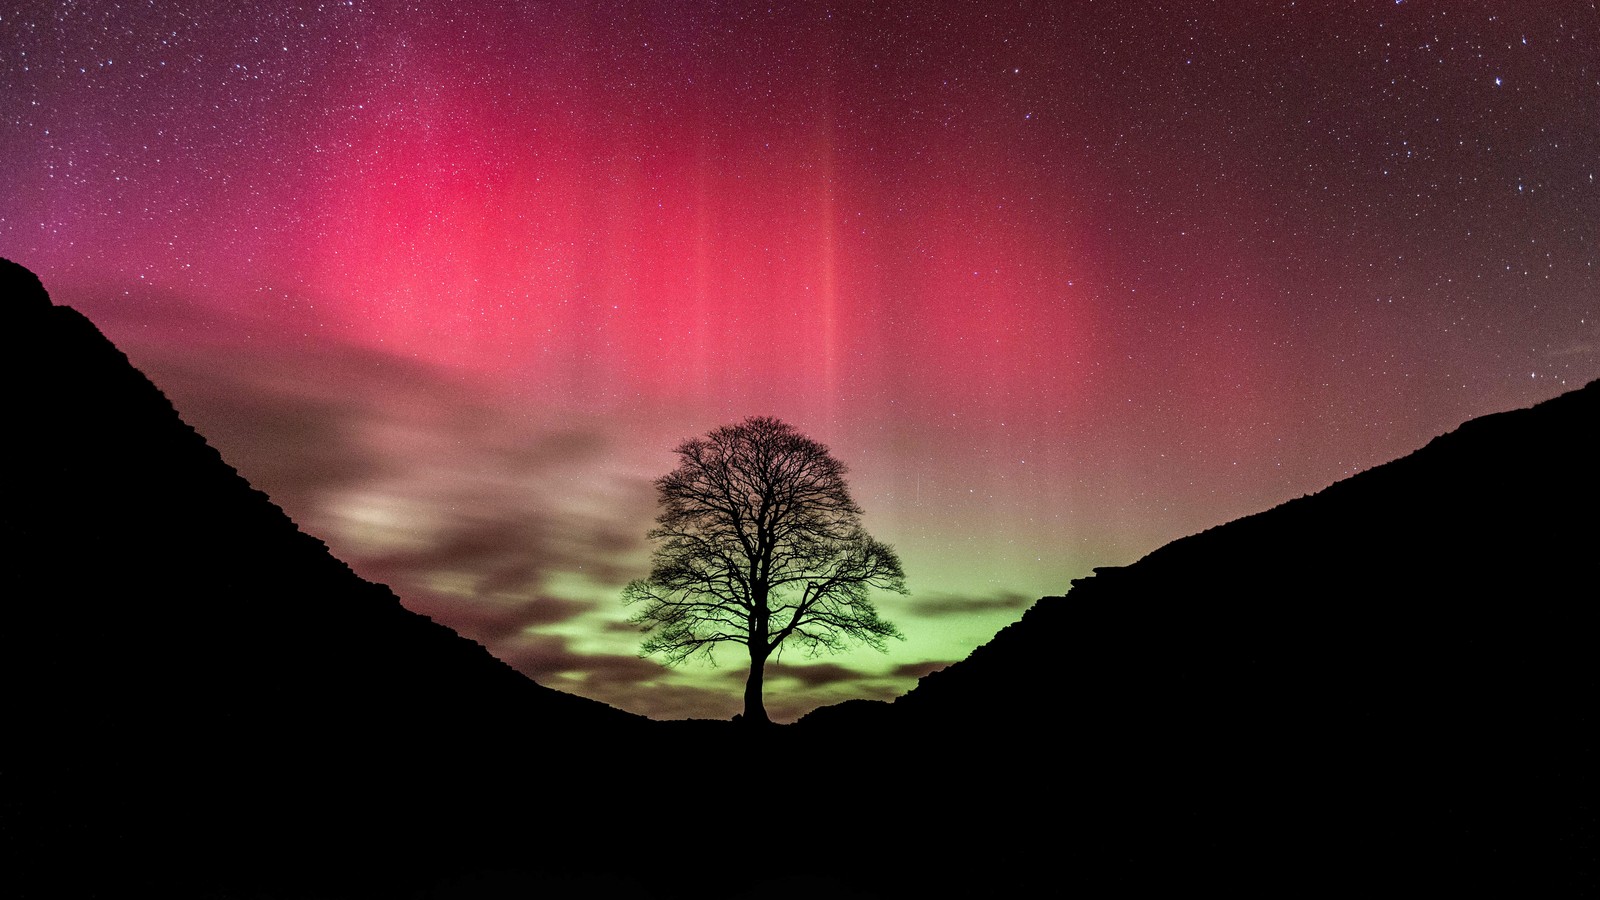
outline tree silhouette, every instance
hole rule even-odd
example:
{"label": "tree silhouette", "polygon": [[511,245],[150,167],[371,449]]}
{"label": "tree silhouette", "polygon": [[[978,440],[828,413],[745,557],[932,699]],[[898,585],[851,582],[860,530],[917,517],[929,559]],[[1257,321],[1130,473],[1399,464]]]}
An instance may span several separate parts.
{"label": "tree silhouette", "polygon": [[904,572],[894,549],[868,535],[860,524],[861,509],[851,498],[843,477],[847,469],[823,445],[773,417],[754,417],[686,441],[677,448],[679,466],[655,482],[662,510],[649,536],[656,542],[650,575],[627,585],[622,602],[641,607],[629,620],[651,633],[642,644],[643,653],[660,653],[674,666],[700,653],[714,664],[713,650],[722,642],[746,645],[750,661],[743,715],[745,723],[767,723],[763,697],[764,664],[787,642],[813,656],[862,642],[882,652],[888,638],[903,638],[895,626],[879,617],[867,594],[874,588],[904,593]]}

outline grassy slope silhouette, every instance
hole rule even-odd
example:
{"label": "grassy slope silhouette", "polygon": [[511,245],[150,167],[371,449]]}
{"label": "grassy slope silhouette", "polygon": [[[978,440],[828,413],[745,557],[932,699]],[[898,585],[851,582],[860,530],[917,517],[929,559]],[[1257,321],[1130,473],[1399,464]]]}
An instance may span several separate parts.
{"label": "grassy slope silhouette", "polygon": [[[1593,656],[1600,505],[1600,381],[1528,409],[1481,417],[1403,458],[1272,509],[1172,542],[1127,567],[1099,569],[1062,597],[1044,599],[965,661],[929,675],[896,702],[819,710],[798,725],[869,730],[933,747],[963,734],[984,736],[969,764],[1023,770],[1031,801],[1101,824],[1079,837],[1086,867],[1101,853],[1117,853],[1128,865],[1112,882],[1131,891],[1206,883],[1261,894],[1387,890],[1573,894],[1594,887],[1593,733],[1597,682]],[[1045,752],[1051,761],[1020,762],[1020,748]],[[1100,777],[1063,777],[1060,768]]]}
{"label": "grassy slope silhouette", "polygon": [[1410,456],[1263,513],[1171,543],[1134,564],[1077,581],[1066,598],[1047,598],[965,661],[930,676],[893,704],[854,703],[817,711],[795,726],[753,732],[718,723],[654,723],[535,685],[448,629],[403,609],[388,589],[361,580],[240,478],[83,316],[51,304],[30,272],[0,265],[0,371],[12,391],[0,533],[13,586],[3,650],[9,685],[0,834],[25,862],[12,873],[22,895],[65,896],[148,887],[172,896],[584,896],[719,893],[765,897],[795,891],[929,897],[1048,887],[1096,896],[1215,886],[1243,896],[1334,894],[1357,890],[1580,889],[1593,884],[1592,608],[1600,383],[1530,409],[1477,419]]}
{"label": "grassy slope silhouette", "polygon": [[650,723],[609,707],[539,686],[455,632],[403,608],[387,588],[360,579],[229,467],[110,342],[74,309],[52,306],[29,272],[6,264],[0,378],[11,388],[5,449],[6,499],[0,531],[10,589],[2,651],[9,692],[3,763],[9,802],[5,834],[32,854],[42,881],[85,879],[83,894],[100,879],[121,889],[146,878],[156,890],[244,877],[286,883],[367,860],[425,866],[456,842],[472,853],[486,838],[451,822],[475,819],[524,773],[547,767],[554,779],[583,751],[570,734],[620,737]]}

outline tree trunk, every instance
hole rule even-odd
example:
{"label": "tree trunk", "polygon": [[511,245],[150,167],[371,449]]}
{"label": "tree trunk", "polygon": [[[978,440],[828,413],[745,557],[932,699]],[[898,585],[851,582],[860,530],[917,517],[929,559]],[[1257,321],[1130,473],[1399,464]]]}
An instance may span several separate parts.
{"label": "tree trunk", "polygon": [[753,607],[749,622],[750,632],[748,646],[751,662],[745,690],[744,702],[743,723],[747,725],[764,725],[770,722],[765,710],[763,696],[764,666],[771,649],[768,644],[769,626],[768,588],[764,580],[758,577],[758,573],[753,567],[751,573]]}
{"label": "tree trunk", "polygon": [[770,722],[764,707],[763,693],[764,671],[766,656],[752,648],[750,668],[745,689],[744,702],[743,723],[749,725],[762,725]]}

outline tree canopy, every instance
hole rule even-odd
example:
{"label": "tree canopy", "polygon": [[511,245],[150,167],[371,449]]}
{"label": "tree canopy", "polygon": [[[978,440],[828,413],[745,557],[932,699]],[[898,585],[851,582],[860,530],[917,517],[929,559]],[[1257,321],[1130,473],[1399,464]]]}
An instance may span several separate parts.
{"label": "tree canopy", "polygon": [[902,564],[892,547],[869,536],[860,523],[862,511],[850,496],[844,477],[847,470],[824,446],[774,417],[753,417],[686,441],[676,448],[678,467],[655,482],[661,511],[649,536],[655,543],[650,574],[627,585],[622,601],[638,609],[629,619],[649,633],[641,651],[661,655],[673,665],[701,654],[710,660],[719,643],[743,644],[747,649],[751,668],[745,690],[744,721],[767,722],[763,696],[765,662],[787,644],[814,656],[862,643],[883,651],[889,638],[903,638],[893,624],[881,618],[868,596],[873,588],[905,593]]}

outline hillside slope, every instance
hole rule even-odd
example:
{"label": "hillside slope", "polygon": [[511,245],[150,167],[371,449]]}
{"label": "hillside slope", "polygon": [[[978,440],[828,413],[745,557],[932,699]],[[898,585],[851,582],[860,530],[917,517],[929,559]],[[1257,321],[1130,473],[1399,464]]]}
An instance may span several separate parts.
{"label": "hillside slope", "polygon": [[[319,853],[401,855],[422,810],[430,814],[497,804],[505,770],[542,765],[558,770],[585,753],[571,739],[600,743],[637,732],[645,720],[535,684],[468,639],[403,607],[388,588],[362,580],[229,467],[142,374],[77,311],[52,305],[35,276],[15,264],[0,261],[0,382],[8,386],[0,532],[9,589],[0,653],[8,690],[0,768],[11,808],[7,836],[44,853],[83,843],[115,845],[143,833],[136,867],[191,870],[198,845],[218,859],[302,858]],[[146,857],[164,828],[184,856],[167,862]]]}
{"label": "hillside slope", "polygon": [[1097,570],[1063,597],[1045,598],[966,660],[928,676],[895,703],[813,714],[800,727],[866,730],[912,746],[940,746],[982,735],[966,766],[1017,771],[1032,801],[1063,810],[1063,834],[1095,820],[1127,837],[1112,843],[1129,864],[1118,884],[1162,886],[1174,870],[1245,893],[1355,890],[1376,883],[1422,890],[1578,891],[1594,886],[1595,643],[1600,554],[1600,382],[1536,406],[1473,420],[1414,453],[1273,509],[1172,542],[1126,567]]}

